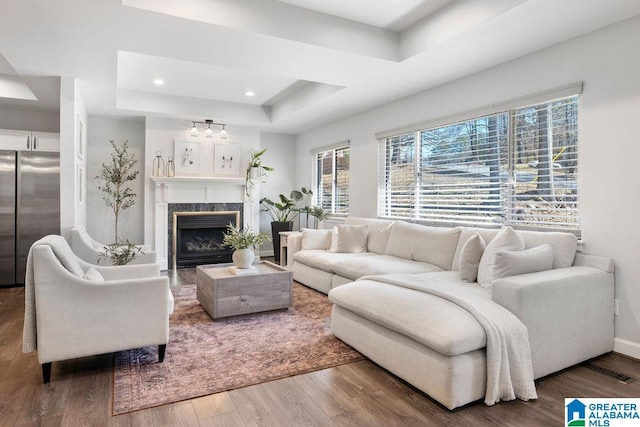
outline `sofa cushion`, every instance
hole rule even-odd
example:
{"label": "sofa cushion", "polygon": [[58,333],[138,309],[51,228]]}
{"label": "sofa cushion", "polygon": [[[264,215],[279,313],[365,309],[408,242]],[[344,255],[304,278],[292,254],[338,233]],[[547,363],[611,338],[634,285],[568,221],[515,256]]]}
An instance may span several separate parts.
{"label": "sofa cushion", "polygon": [[508,226],[504,226],[493,240],[489,243],[485,249],[479,265],[477,281],[482,287],[489,287],[493,279],[493,270],[495,254],[498,250],[516,251],[524,249],[524,241],[520,235],[512,228]]}
{"label": "sofa cushion", "polygon": [[464,245],[460,254],[459,269],[461,280],[465,282],[475,282],[477,278],[479,264],[486,246],[484,239],[476,232],[474,235],[470,237]]}
{"label": "sofa cushion", "polygon": [[338,252],[338,227],[334,226],[331,231],[331,244],[328,250],[331,252]]}
{"label": "sofa cushion", "polygon": [[483,239],[486,245],[499,233],[499,229],[489,229],[473,227],[463,227],[461,231],[453,261],[452,270],[458,270],[460,262],[460,255],[465,244],[471,236],[475,234],[479,234]]}
{"label": "sofa cushion", "polygon": [[552,269],[554,258],[552,247],[548,244],[544,244],[533,248],[521,251],[497,251],[495,255],[494,262],[492,280],[494,281],[501,278],[547,270]]}
{"label": "sofa cushion", "polygon": [[452,262],[458,241],[460,232],[460,228],[446,228],[425,226],[398,221],[391,226],[391,231],[385,253],[391,255],[407,259],[411,259],[436,265],[446,270],[450,270],[452,266]]}
{"label": "sofa cushion", "polygon": [[545,244],[551,245],[553,252],[553,268],[564,268],[572,266],[574,261],[577,249],[577,237],[571,233],[563,232],[526,231],[518,231],[518,233],[523,239],[525,243],[525,249],[533,248]]}
{"label": "sofa cushion", "polygon": [[484,330],[470,313],[451,302],[433,295],[415,290],[369,280],[361,280],[332,289],[329,293],[329,299],[335,304],[384,327],[407,336],[428,347],[442,354],[450,356],[462,354],[486,347],[486,336]]}
{"label": "sofa cushion", "polygon": [[367,252],[367,241],[368,225],[337,225],[338,230],[337,237],[338,238],[336,251],[340,253],[356,253]]}
{"label": "sofa cushion", "polygon": [[387,255],[382,255],[372,254],[375,256],[366,257],[335,259],[331,266],[334,272],[341,276],[354,280],[367,275],[376,275],[392,273],[422,273],[427,272],[442,271],[442,268],[432,264],[414,261]]}
{"label": "sofa cushion", "polygon": [[391,226],[396,221],[371,218],[349,217],[345,219],[345,224],[350,225],[368,225],[367,246],[367,251],[374,252],[380,254],[384,254],[389,236],[391,232]]}
{"label": "sofa cushion", "polygon": [[303,228],[302,231],[301,250],[324,249],[329,249],[331,242],[331,230],[325,230],[323,229],[319,230]]}
{"label": "sofa cushion", "polygon": [[95,268],[91,267],[89,267],[85,273],[83,277],[85,279],[94,282],[98,283],[102,283],[105,282],[104,278]]}
{"label": "sofa cushion", "polygon": [[337,261],[348,261],[363,257],[377,256],[376,254],[367,252],[361,253],[335,253],[325,250],[308,250],[306,251],[300,251],[295,253],[293,257],[294,262],[299,263],[325,271],[330,273],[334,273],[333,264]]}

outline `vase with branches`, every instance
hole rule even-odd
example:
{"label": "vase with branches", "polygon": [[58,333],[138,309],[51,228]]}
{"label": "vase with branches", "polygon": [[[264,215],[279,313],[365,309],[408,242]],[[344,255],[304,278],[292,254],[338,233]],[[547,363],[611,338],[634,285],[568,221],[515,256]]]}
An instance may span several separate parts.
{"label": "vase with branches", "polygon": [[[111,140],[110,141],[113,151],[111,154],[111,161],[107,163],[102,163],[100,174],[95,178],[102,181],[98,188],[103,194],[103,199],[106,204],[112,211],[114,215],[114,244],[109,246],[110,250],[105,249],[105,255],[113,259],[112,254],[118,246],[124,245],[128,247],[132,246],[131,242],[122,243],[118,235],[119,218],[122,213],[135,204],[137,195],[130,186],[140,173],[136,166],[139,163],[134,154],[129,152],[128,141],[118,144]],[[130,251],[130,259],[119,261],[125,263],[134,258],[139,251]],[[121,249],[117,254],[121,254]]]}

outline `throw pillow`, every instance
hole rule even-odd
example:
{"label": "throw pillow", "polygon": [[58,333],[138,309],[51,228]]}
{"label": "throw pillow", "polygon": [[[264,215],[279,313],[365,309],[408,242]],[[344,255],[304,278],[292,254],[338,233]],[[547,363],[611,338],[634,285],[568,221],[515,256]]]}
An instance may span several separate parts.
{"label": "throw pillow", "polygon": [[511,276],[549,270],[553,267],[554,256],[552,247],[548,244],[544,244],[527,250],[519,251],[510,251],[500,250],[495,253],[495,260],[493,268],[493,280]]}
{"label": "throw pillow", "polygon": [[519,236],[514,229],[505,225],[496,236],[486,247],[479,264],[477,281],[482,287],[489,288],[493,280],[493,270],[495,253],[500,250],[515,251],[519,251],[524,250],[525,245],[521,236]]}
{"label": "throw pillow", "polygon": [[330,252],[338,252],[338,230],[337,226],[332,227],[331,238],[331,244],[329,249],[327,250]]}
{"label": "throw pillow", "polygon": [[324,250],[330,247],[331,241],[331,230],[319,229],[321,230],[303,228],[301,231],[302,233],[301,249],[305,250],[321,249]]}
{"label": "throw pillow", "polygon": [[337,252],[344,253],[354,253],[367,252],[367,241],[368,225],[338,225],[338,239]]}
{"label": "throw pillow", "polygon": [[105,281],[103,277],[95,268],[91,267],[89,268],[88,268],[84,275],[84,279],[94,282],[105,282]]}
{"label": "throw pillow", "polygon": [[480,235],[476,233],[469,238],[465,243],[460,254],[459,267],[460,275],[463,282],[475,282],[477,278],[479,264],[486,246],[484,239]]}

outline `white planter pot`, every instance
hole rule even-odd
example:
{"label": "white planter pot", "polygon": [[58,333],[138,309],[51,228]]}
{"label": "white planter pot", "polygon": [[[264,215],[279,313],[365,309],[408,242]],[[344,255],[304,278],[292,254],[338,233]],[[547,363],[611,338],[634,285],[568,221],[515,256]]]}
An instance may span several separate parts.
{"label": "white planter pot", "polygon": [[252,167],[250,173],[250,179],[253,180],[258,180],[262,175],[261,171],[261,167]]}
{"label": "white planter pot", "polygon": [[232,255],[232,259],[236,267],[240,269],[244,269],[251,268],[252,264],[254,260],[254,253],[252,249],[246,248],[248,249],[238,249],[234,251]]}

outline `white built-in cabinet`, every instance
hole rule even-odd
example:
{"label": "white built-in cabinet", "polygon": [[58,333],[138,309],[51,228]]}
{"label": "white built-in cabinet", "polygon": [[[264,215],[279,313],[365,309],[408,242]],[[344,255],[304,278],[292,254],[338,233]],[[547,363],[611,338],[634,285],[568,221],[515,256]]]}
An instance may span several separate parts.
{"label": "white built-in cabinet", "polygon": [[58,133],[16,130],[12,130],[0,129],[0,150],[33,151],[60,152],[60,136]]}

